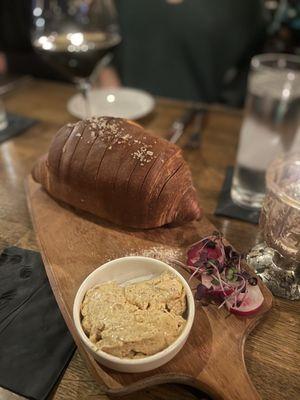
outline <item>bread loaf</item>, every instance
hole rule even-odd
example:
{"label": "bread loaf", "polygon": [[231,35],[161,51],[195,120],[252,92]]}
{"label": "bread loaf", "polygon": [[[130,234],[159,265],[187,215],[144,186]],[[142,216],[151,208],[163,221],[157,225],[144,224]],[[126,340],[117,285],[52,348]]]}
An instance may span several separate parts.
{"label": "bread loaf", "polygon": [[52,142],[48,153],[40,159],[34,167],[32,173],[34,179],[41,184],[48,193],[53,197],[77,208],[88,212],[119,225],[136,228],[153,228],[162,226],[166,224],[180,224],[199,218],[201,214],[195,190],[192,184],[191,174],[179,148],[163,139],[157,138],[149,134],[139,125],[133,122],[118,118],[102,117],[89,119],[73,124],[67,124],[59,130]]}

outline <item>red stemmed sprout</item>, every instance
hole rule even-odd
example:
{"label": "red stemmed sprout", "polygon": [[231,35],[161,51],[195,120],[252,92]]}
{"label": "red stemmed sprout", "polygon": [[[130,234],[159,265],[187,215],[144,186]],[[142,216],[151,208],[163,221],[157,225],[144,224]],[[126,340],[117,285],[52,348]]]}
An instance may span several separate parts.
{"label": "red stemmed sprout", "polygon": [[248,315],[256,312],[263,302],[263,296],[257,284],[257,278],[251,275],[242,267],[242,263],[244,256],[235,251],[230,245],[225,244],[220,233],[214,231],[213,234],[202,239],[190,247],[187,252],[187,268],[191,274],[191,280],[193,277],[202,281],[196,286],[195,297],[196,301],[211,298],[217,299],[221,302],[220,307],[226,304],[230,311],[242,315]]}

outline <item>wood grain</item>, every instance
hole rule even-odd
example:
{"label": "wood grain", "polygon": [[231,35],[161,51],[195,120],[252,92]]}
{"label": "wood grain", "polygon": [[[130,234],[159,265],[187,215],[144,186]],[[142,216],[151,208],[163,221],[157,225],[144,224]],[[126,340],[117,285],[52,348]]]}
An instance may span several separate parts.
{"label": "wood grain", "polygon": [[158,258],[168,262],[167,253],[176,252],[176,258],[184,262],[187,245],[191,244],[214,231],[215,227],[205,218],[176,228],[164,228],[149,230],[126,230],[60,204],[51,197],[29,176],[26,183],[28,203],[47,273],[54,293],[64,317],[81,353],[85,358],[92,373],[102,386],[104,391],[111,394],[126,394],[158,384],[173,382],[184,383],[204,390],[216,399],[237,400],[244,396],[249,400],[256,400],[260,398],[249,378],[244,363],[244,342],[248,334],[272,305],[272,296],[267,288],[261,283],[261,289],[265,299],[262,309],[251,318],[240,318],[228,313],[224,308],[220,310],[214,305],[196,307],[195,321],[190,335],[182,351],[170,362],[154,371],[137,374],[118,373],[100,366],[86,351],[81,343],[73,322],[72,313],[73,304],[76,293],[83,280],[97,267],[112,259],[135,254],[153,253]]}
{"label": "wood grain", "polygon": [[[41,122],[15,139],[3,143],[0,148],[0,249],[13,244],[37,250],[37,246],[26,204],[23,182],[25,177],[29,172],[35,160],[46,151],[52,137],[61,125],[75,119],[66,111],[66,102],[75,91],[72,86],[42,81],[35,81],[5,96],[4,100],[7,110],[31,117],[38,118]],[[299,303],[275,298],[275,304],[271,311],[249,336],[245,345],[245,361],[250,377],[263,400],[300,399],[300,328]],[[184,153],[192,168],[195,182],[200,192],[200,198],[208,219],[214,224],[239,251],[246,251],[260,240],[259,227],[245,222],[219,217],[213,215],[224,177],[226,166],[234,164],[236,149],[241,121],[241,112],[225,110],[219,107],[211,109],[206,127],[203,133],[202,148]],[[100,400],[107,398],[88,372],[82,358],[77,354],[67,370],[54,396],[54,400]],[[154,113],[140,122],[161,135],[170,126],[171,122],[183,112],[189,103],[158,99]],[[184,387],[176,385],[165,385],[126,396],[125,400],[134,400],[138,399],[149,400],[157,399],[168,400],[172,398],[199,398],[197,394],[190,393]],[[184,144],[193,127],[189,127],[179,143]]]}

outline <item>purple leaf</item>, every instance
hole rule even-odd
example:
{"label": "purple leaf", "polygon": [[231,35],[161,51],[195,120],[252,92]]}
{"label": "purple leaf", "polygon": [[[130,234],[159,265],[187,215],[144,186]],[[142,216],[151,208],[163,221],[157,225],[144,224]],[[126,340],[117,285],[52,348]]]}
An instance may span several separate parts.
{"label": "purple leaf", "polygon": [[206,297],[207,295],[207,290],[208,290],[206,286],[201,283],[199,284],[198,285],[196,291],[195,298],[196,300],[200,300]]}

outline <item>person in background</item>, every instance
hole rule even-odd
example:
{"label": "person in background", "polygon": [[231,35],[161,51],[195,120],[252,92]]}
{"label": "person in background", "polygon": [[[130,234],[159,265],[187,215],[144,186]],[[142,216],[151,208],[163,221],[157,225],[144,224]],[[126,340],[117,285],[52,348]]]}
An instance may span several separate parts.
{"label": "person in background", "polygon": [[115,67],[123,85],[142,88],[156,95],[189,100],[225,103],[236,106],[242,105],[245,93],[247,76],[250,60],[253,55],[260,52],[265,38],[266,24],[263,0],[142,0],[116,0],[123,40],[116,53]]}
{"label": "person in background", "polygon": [[[122,42],[116,50],[113,65],[100,71],[100,85],[105,86],[117,86],[122,85],[140,88],[148,91],[155,95],[187,100],[224,103],[236,106],[242,105],[245,92],[247,74],[251,57],[260,50],[264,40],[265,27],[264,8],[262,0],[181,0],[116,0],[121,29]],[[30,42],[29,30],[30,24],[30,2],[26,0],[0,0],[0,53],[2,49],[2,69],[14,72],[30,73],[39,77],[59,78],[59,75],[34,54]]]}

